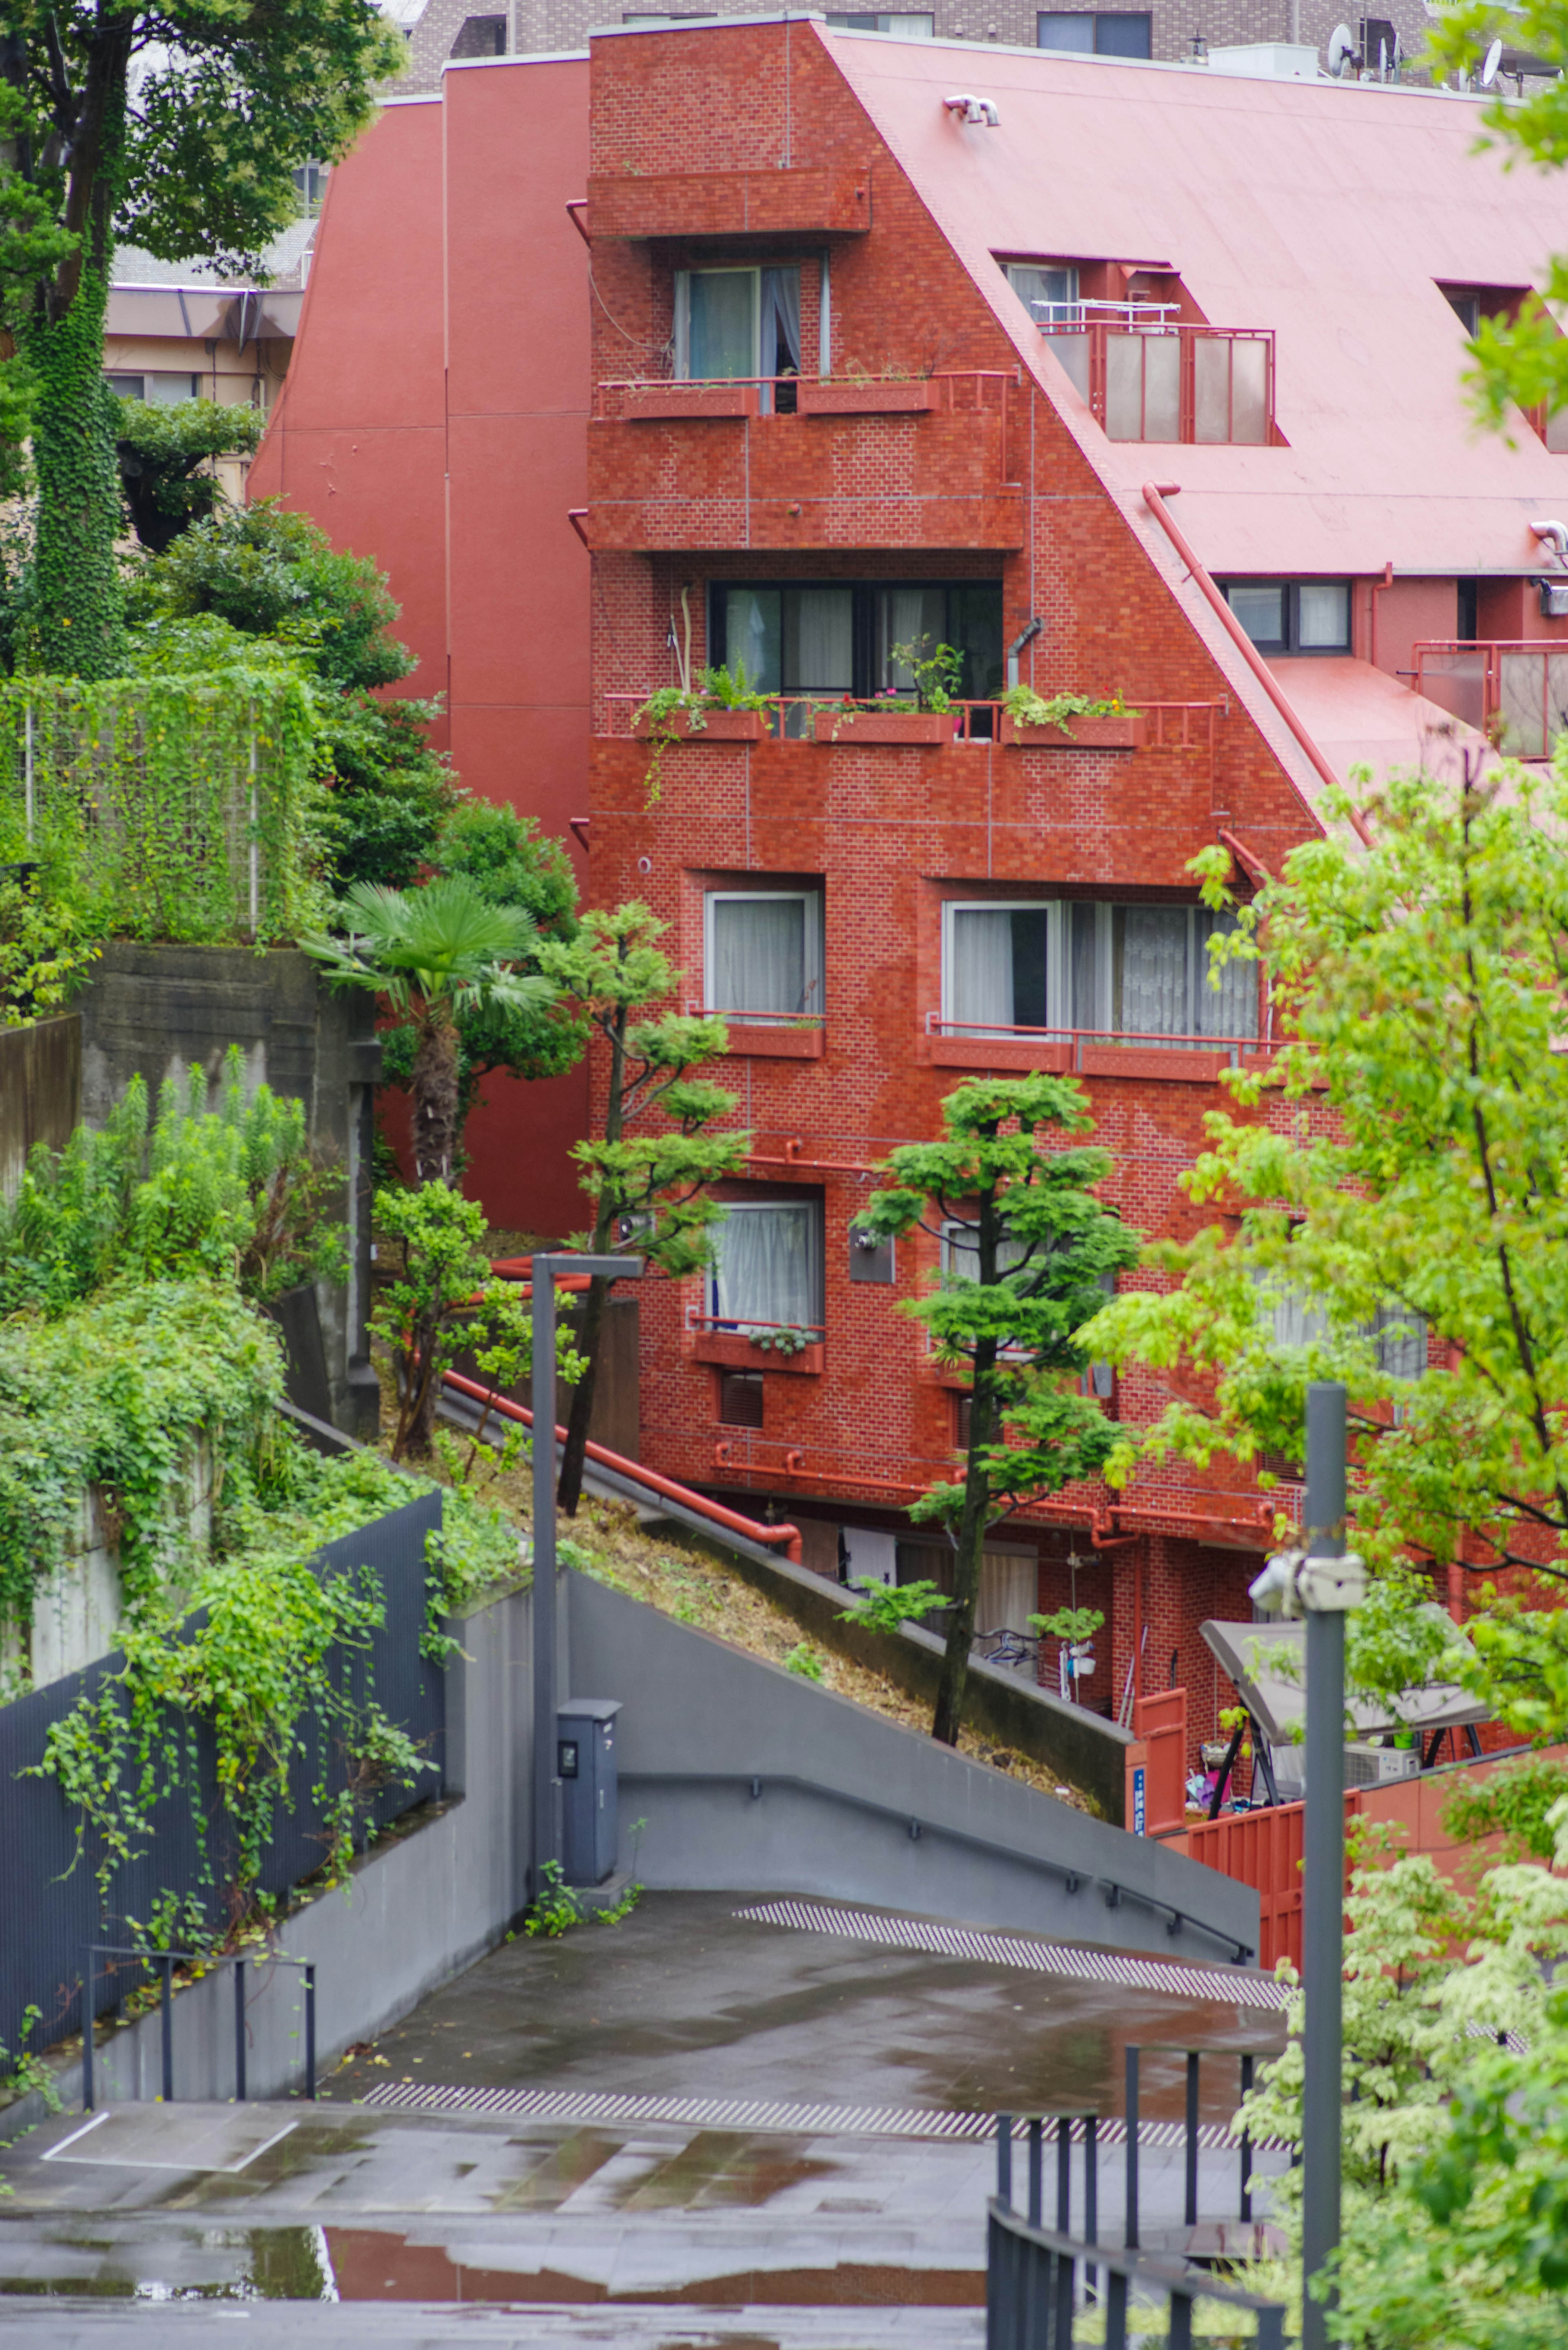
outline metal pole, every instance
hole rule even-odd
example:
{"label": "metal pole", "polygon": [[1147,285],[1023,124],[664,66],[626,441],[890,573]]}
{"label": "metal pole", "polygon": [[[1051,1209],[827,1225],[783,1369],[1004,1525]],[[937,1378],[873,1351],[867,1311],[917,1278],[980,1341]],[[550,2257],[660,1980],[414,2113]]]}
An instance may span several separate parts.
{"label": "metal pole", "polygon": [[[1344,1750],[1345,1617],[1340,1611],[1308,1607],[1305,1617],[1306,1732],[1303,1912],[1304,2033],[1303,2037],[1303,2350],[1327,2350],[1329,2313],[1310,2293],[1310,2280],[1320,2272],[1339,2241],[1341,2215],[1342,1996],[1344,1884]],[[1345,1512],[1345,1390],[1343,1384],[1318,1382],[1307,1389],[1306,1548],[1309,1556],[1342,1556]]]}
{"label": "metal pole", "polygon": [[1138,2048],[1130,2045],[1126,2052],[1126,2133],[1125,2245],[1129,2250],[1137,2249],[1139,2241],[1138,2183]]}
{"label": "metal pole", "polygon": [[1186,2148],[1185,2169],[1185,2223],[1189,2227],[1196,2227],[1198,2216],[1199,2095],[1199,2055],[1198,2051],[1189,2051],[1186,2061]]}
{"label": "metal pole", "polygon": [[1012,2204],[1012,2116],[1009,2114],[1000,2114],[996,2116],[997,2129],[997,2200],[1009,2209]]}
{"label": "metal pole", "polygon": [[[1241,2139],[1240,2158],[1240,2216],[1243,2222],[1251,2220],[1251,2201],[1250,2178],[1251,2146],[1250,2137],[1244,2129]],[[1243,2054],[1241,2059],[1241,2091],[1243,2101],[1251,2093],[1253,2085],[1254,2060],[1251,2054]]]}
{"label": "metal pole", "polygon": [[1057,2118],[1057,2231],[1064,2235],[1071,2234],[1070,2211],[1071,2201],[1070,2171],[1072,2117],[1065,2114]]}
{"label": "metal pole", "polygon": [[1039,2117],[1031,2117],[1028,2126],[1028,2193],[1027,2214],[1030,2225],[1037,2228],[1042,2225],[1043,2199],[1043,2120]]}
{"label": "metal pole", "polygon": [[25,712],[25,806],[26,845],[30,851],[34,843],[35,819],[34,718],[33,707],[29,702]]}
{"label": "metal pole", "polygon": [[305,1965],[305,2009],[306,2095],[310,2101],[317,2101],[316,1968],[313,1961]]}
{"label": "metal pole", "polygon": [[161,1959],[161,2047],[162,2098],[165,2103],[173,2102],[173,2058],[171,2031],[171,1980],[173,1961],[171,1956],[166,1955]]}
{"label": "metal pole", "polygon": [[244,1960],[239,1960],[234,1962],[235,2098],[237,2102],[246,2102],[246,2043],[244,1983]]}
{"label": "metal pole", "polygon": [[545,1866],[560,1858],[556,1847],[556,1271],[554,1260],[535,1255],[533,1261],[532,1295],[533,1523],[532,1628],[534,1729],[533,1742],[533,1835],[530,1892],[535,1902],[541,1900],[546,1887]]}
{"label": "metal pole", "polygon": [[83,2085],[83,2110],[89,2113],[94,2110],[94,2036],[92,1952],[89,1947],[87,1970],[82,1988],[83,2030],[82,2079]]}
{"label": "metal pole", "polygon": [[248,760],[249,782],[249,816],[250,837],[248,858],[248,887],[250,928],[253,938],[259,932],[259,844],[257,834],[259,816],[257,781],[257,751],[254,706],[252,710]]}

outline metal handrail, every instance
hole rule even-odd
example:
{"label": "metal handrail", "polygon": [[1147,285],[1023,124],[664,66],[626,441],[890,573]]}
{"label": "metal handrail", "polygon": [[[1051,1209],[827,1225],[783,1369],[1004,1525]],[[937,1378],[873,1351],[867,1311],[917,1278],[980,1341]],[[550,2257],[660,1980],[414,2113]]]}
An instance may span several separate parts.
{"label": "metal handrail", "polygon": [[1158,1896],[1110,1877],[1098,1877],[1090,1869],[1078,1867],[877,1801],[844,1785],[790,1773],[732,1772],[693,1772],[637,1768],[621,1772],[622,1784],[632,1782],[676,1785],[747,1786],[753,1801],[760,1801],[766,1786],[794,1788],[820,1798],[904,1825],[912,1843],[927,1834],[1060,1877],[1070,1896],[1094,1882],[1102,1887],[1107,1908],[1119,1908],[1124,1898],[1166,1917],[1168,1935],[1174,1939],[1186,1925],[1233,1952],[1230,1963],[1245,1966],[1253,1954],[1253,1946]]}
{"label": "metal handrail", "polygon": [[1183,1047],[1272,1051],[1275,1048],[1264,1039],[1254,1036],[1210,1035],[1190,1032],[1146,1032],[1054,1026],[1036,1027],[951,1020],[937,1012],[928,1011],[926,1017],[927,1035],[952,1035],[973,1034],[981,1037],[1013,1037],[1070,1043],[1077,1039],[1108,1042],[1133,1046],[1170,1045]]}
{"label": "metal handrail", "polygon": [[[95,2110],[93,1981],[92,1960],[99,1955],[134,1958],[149,1967],[156,1963],[161,1974],[161,2095],[164,2104],[173,2103],[172,1976],[176,1964],[214,1970],[226,1965],[234,1969],[235,2102],[247,2102],[244,1984],[245,1957],[234,1954],[151,1950],[142,1947],[88,1944],[88,1971],[83,1982],[83,2112]],[[294,1959],[279,1952],[268,1952],[260,1963],[292,1967],[302,1970],[305,1978],[305,2046],[306,2097],[316,2101],[316,1962]]]}
{"label": "metal handrail", "polygon": [[1245,2292],[1181,2262],[1075,2240],[1064,2231],[1045,2230],[995,2197],[988,2201],[987,2334],[989,2350],[1072,2350],[1075,2271],[1079,2265],[1107,2272],[1104,2350],[1127,2350],[1129,2288],[1137,2283],[1163,2293],[1169,2304],[1168,2350],[1191,2350],[1193,2305],[1197,2301],[1213,2301],[1256,2316],[1255,2350],[1284,2350],[1284,2305]]}
{"label": "metal handrail", "polygon": [[803,1322],[782,1323],[753,1315],[722,1315],[689,1305],[686,1310],[686,1326],[691,1330],[707,1327],[717,1335],[748,1335],[752,1330],[765,1329],[791,1331],[812,1331],[821,1337],[826,1337],[826,1325]]}
{"label": "metal handrail", "polygon": [[[822,689],[758,697],[763,706],[753,713],[763,718],[767,739],[813,742],[813,734],[789,733],[789,713],[801,712],[808,717],[850,710],[859,712],[894,712],[918,715],[913,688],[865,698]],[[1142,700],[1128,704],[1124,715],[1140,717],[1153,725],[1153,734],[1147,747],[1158,749],[1212,749],[1214,714],[1229,715],[1230,697],[1198,701],[1159,702]],[[999,744],[1003,705],[998,699],[952,699],[945,714],[954,718],[953,741]],[[648,691],[606,691],[601,696],[612,721],[618,713],[628,717],[649,699]],[[1193,733],[1190,723],[1202,713],[1208,723],[1201,736]],[[1179,718],[1182,723],[1173,740],[1167,731],[1166,720]],[[723,714],[724,706],[714,702],[707,714]],[[635,739],[614,733],[608,739]]]}
{"label": "metal handrail", "polygon": [[759,1011],[732,1007],[712,1007],[688,998],[682,1008],[687,1016],[716,1019],[744,1025],[772,1025],[786,1028],[820,1028],[826,1024],[826,1013]]}

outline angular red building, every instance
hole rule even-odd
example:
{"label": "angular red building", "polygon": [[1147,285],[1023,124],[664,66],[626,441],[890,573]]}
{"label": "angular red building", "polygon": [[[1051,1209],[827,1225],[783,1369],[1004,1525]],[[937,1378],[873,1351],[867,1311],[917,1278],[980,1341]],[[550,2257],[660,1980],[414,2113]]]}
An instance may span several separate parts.
{"label": "angular red building", "polygon": [[[430,362],[418,512],[399,512],[416,428],[392,424],[385,326],[366,315],[362,372],[389,417],[337,527],[430,596],[432,665],[438,608],[463,780],[560,820],[587,813],[592,899],[645,899],[669,924],[687,1003],[729,1019],[728,1082],[755,1145],[707,1278],[643,1285],[642,1457],[670,1476],[794,1517],[821,1571],[940,1575],[902,1513],[955,1460],[965,1399],[898,1307],[954,1257],[944,1239],[868,1252],[851,1222],[888,1148],[936,1132],[941,1095],[965,1074],[1049,1067],[1081,1079],[1127,1219],[1151,1235],[1187,1228],[1177,1177],[1196,1154],[1225,1068],[1268,1055],[1269,1004],[1250,975],[1206,985],[1208,932],[1189,860],[1220,840],[1244,891],[1321,827],[1324,791],[1356,761],[1441,759],[1500,724],[1527,756],[1548,748],[1568,653],[1565,420],[1519,417],[1512,442],[1472,436],[1459,384],[1465,331],[1541,280],[1551,231],[1538,187],[1472,155],[1475,109],[1441,93],[1275,82],[859,35],[792,17],[596,36],[590,64],[512,61],[448,69],[441,99],[394,109],[334,181],[294,372],[265,456],[286,494],[325,514],[318,469],[346,436],[327,293],[334,254],[375,252],[388,206],[444,210],[396,301],[404,319],[444,312],[445,378]],[[1185,1680],[1196,1731],[1225,1698],[1196,1627],[1241,1613],[1272,1512],[1244,1479],[1171,1467],[1117,1494],[1075,1488],[999,1530],[981,1595],[988,1627],[1074,1597],[1106,1613],[1091,1702]],[[652,754],[633,717],[650,691],[723,663],[769,697]],[[495,1213],[538,1224],[539,1101],[529,1094],[493,1118],[477,1179]],[[1010,679],[1124,707],[1053,734],[1022,736],[997,704]],[[956,650],[956,708],[910,710],[913,659]],[[1154,1383],[1099,1381],[1107,1410],[1143,1421],[1163,1404]]]}

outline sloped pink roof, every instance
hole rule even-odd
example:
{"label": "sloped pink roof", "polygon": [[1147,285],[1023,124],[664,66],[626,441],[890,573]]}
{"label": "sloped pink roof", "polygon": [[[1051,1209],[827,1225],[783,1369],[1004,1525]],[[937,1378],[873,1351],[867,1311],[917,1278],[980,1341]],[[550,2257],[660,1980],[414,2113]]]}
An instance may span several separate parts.
{"label": "sloped pink roof", "polygon": [[[1471,425],[1459,388],[1463,331],[1436,283],[1542,284],[1550,248],[1568,242],[1568,182],[1471,152],[1481,125],[1478,105],[1453,96],[1369,85],[1277,83],[1188,69],[823,31],[837,64],[1140,535],[1155,545],[1137,492],[1149,475],[1181,483],[1180,525],[1211,573],[1361,574],[1527,572],[1546,567],[1529,521],[1568,513],[1568,455],[1552,455],[1520,419],[1515,448]],[[1277,339],[1277,419],[1290,446],[1262,449],[1108,442],[1005,283],[996,253],[1166,263],[1179,273],[1211,325],[1272,328]],[[1001,128],[966,127],[941,106],[946,94],[971,89],[998,104]]]}

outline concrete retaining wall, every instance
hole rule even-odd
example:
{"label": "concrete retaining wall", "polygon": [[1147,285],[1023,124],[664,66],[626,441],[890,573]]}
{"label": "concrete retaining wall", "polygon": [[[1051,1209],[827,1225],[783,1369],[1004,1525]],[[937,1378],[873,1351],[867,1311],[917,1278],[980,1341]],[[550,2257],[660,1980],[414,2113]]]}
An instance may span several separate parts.
{"label": "concrete retaining wall", "polygon": [[29,1152],[40,1142],[62,1149],[80,1118],[82,1025],[78,1014],[72,1014],[12,1028],[0,1027],[0,1196],[15,1198]]}
{"label": "concrete retaining wall", "polygon": [[[800,1893],[1213,1963],[1259,1942],[1256,1893],[909,1731],[811,1682],[687,1627],[581,1575],[567,1575],[572,1695],[618,1699],[623,1866],[633,1862],[627,1825],[647,1818],[635,1855],[636,1875],[651,1887]],[[1168,1932],[1172,1909],[1192,1921]],[[1116,1908],[1106,1902],[1111,1884],[1122,1888]]]}

